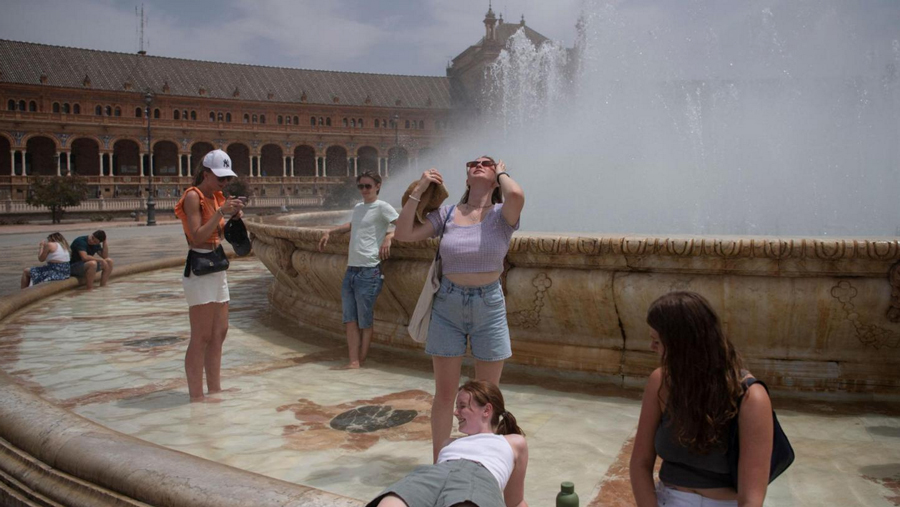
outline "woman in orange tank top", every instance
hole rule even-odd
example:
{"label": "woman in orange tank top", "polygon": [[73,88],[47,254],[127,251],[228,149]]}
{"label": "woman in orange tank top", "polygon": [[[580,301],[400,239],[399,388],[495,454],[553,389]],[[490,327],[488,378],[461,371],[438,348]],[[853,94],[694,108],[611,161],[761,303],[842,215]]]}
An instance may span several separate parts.
{"label": "woman in orange tank top", "polygon": [[[183,277],[183,284],[189,307],[191,336],[185,359],[185,368],[191,402],[204,400],[203,379],[205,370],[208,394],[222,392],[220,376],[222,348],[228,329],[228,303],[230,299],[225,271],[199,276],[195,275]],[[181,220],[190,249],[200,252],[208,252],[217,248],[221,242],[226,215],[241,216],[242,201],[235,198],[226,199],[222,191],[236,175],[231,168],[231,160],[223,150],[214,150],[206,155],[195,172],[193,186],[187,190],[175,207],[175,213]]]}

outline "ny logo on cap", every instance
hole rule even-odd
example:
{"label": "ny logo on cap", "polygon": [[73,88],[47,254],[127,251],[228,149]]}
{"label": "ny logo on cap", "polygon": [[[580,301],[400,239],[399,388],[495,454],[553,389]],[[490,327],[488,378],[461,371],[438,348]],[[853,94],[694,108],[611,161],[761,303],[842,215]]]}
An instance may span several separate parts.
{"label": "ny logo on cap", "polygon": [[230,167],[230,163],[228,159],[223,159],[223,164],[225,168],[229,168]]}

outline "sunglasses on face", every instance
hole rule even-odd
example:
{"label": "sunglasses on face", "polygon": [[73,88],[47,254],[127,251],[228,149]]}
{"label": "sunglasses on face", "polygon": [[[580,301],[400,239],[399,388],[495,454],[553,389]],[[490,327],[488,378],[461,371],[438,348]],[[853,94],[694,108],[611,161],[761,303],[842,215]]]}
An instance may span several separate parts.
{"label": "sunglasses on face", "polygon": [[362,189],[368,190],[374,187],[373,186],[372,184],[357,184],[357,188],[360,190],[364,190]]}
{"label": "sunglasses on face", "polygon": [[480,165],[486,168],[490,168],[495,166],[494,162],[490,160],[483,160],[481,161],[471,161],[466,163],[466,168],[474,168]]}
{"label": "sunglasses on face", "polygon": [[218,182],[221,183],[225,183],[230,182],[233,178],[234,177],[229,177],[225,176],[227,177],[217,177]]}

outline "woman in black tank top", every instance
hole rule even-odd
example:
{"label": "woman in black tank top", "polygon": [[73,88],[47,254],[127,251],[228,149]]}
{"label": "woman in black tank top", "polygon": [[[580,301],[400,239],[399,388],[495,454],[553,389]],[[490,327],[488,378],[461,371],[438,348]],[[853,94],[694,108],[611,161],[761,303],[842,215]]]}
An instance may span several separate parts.
{"label": "woman in black tank top", "polygon": [[[652,373],[644,392],[641,412],[630,465],[632,487],[638,507],[665,505],[663,497],[682,500],[685,505],[700,505],[700,501],[717,500],[723,505],[762,506],[769,480],[773,428],[771,403],[764,386],[751,386],[745,395],[741,384],[744,377],[750,374],[743,369],[740,356],[722,331],[718,316],[705,298],[693,292],[673,292],[659,298],[649,308],[647,320],[650,327],[651,349],[659,355],[661,366]],[[724,460],[729,424],[738,416],[740,432],[740,457],[737,489],[730,484],[727,466]],[[653,485],[653,469],[657,456],[661,456],[660,484]]]}

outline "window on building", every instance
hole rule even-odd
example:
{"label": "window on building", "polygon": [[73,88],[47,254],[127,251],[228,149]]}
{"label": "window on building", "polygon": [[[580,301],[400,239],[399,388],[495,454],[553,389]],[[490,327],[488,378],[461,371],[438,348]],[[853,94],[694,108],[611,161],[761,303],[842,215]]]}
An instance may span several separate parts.
{"label": "window on building", "polygon": [[[312,126],[316,126],[316,118],[314,117],[310,117],[310,125]],[[14,110],[14,105],[12,107]]]}
{"label": "window on building", "polygon": [[324,117],[319,117],[318,120],[318,126],[323,126],[324,124]]}
{"label": "window on building", "polygon": [[160,109],[156,108],[155,110],[154,108],[154,119],[160,119],[161,117],[161,113]]}
{"label": "window on building", "polygon": [[176,109],[173,113],[173,119],[176,120],[180,120],[181,118],[181,113],[180,111]]}
{"label": "window on building", "polygon": [[80,104],[74,104],[73,109],[73,113],[77,115],[80,115],[81,113],[81,109]]}
{"label": "window on building", "polygon": [[195,120],[194,121],[197,119],[197,115],[195,110],[194,112],[193,109],[190,114],[191,118],[191,120]]}
{"label": "window on building", "polygon": [[222,112],[218,112],[217,114],[217,118],[218,122],[223,122],[224,120],[224,116]]}
{"label": "window on building", "polygon": [[349,125],[348,119],[347,118],[343,118],[342,122],[344,127],[348,127]]}
{"label": "window on building", "polygon": [[136,118],[140,118],[144,115],[143,114],[142,108],[138,107],[136,107],[135,110],[135,116]]}
{"label": "window on building", "polygon": [[359,128],[363,128],[364,127],[364,123],[362,118],[359,118],[357,121],[357,125]]}
{"label": "window on building", "polygon": [[95,107],[95,115],[100,116],[102,116],[103,112],[103,110],[102,106],[98,105],[96,106]]}
{"label": "window on building", "polygon": [[421,130],[424,130],[425,126],[424,120],[420,120],[419,123],[419,127],[417,127]]}
{"label": "window on building", "polygon": [[[52,113],[59,113],[61,112],[61,108],[59,103],[55,102],[52,105]],[[10,101],[10,110],[14,110],[15,106],[14,101]]]}
{"label": "window on building", "polygon": [[250,123],[250,118],[249,114],[244,114],[243,117],[243,123]]}
{"label": "window on building", "polygon": [[264,114],[262,115],[260,115],[260,123],[265,124],[266,122],[266,118]]}
{"label": "window on building", "polygon": [[[8,102],[7,106],[9,111],[15,111],[16,109],[16,104],[15,100],[11,99]],[[58,104],[55,104],[56,107],[58,107]]]}
{"label": "window on building", "polygon": [[278,125],[280,125],[284,124],[284,117],[281,115],[277,115],[276,121]]}
{"label": "window on building", "polygon": [[61,112],[65,114],[70,114],[71,110],[71,107],[69,103],[66,103],[62,104]]}
{"label": "window on building", "polygon": [[332,122],[330,117],[326,117],[326,126],[332,126]]}
{"label": "window on building", "polygon": [[356,119],[351,119],[350,124],[352,128],[356,128]]}
{"label": "window on building", "polygon": [[37,112],[37,105],[35,101],[30,101],[29,104],[29,112]]}
{"label": "window on building", "polygon": [[27,111],[26,103],[24,100],[20,100],[19,103],[19,110],[25,112],[23,111]]}
{"label": "window on building", "polygon": [[292,120],[291,116],[287,116],[285,118],[287,126],[292,124]]}
{"label": "window on building", "polygon": [[252,123],[258,123],[258,116],[255,114],[254,113],[251,117]]}
{"label": "window on building", "polygon": [[214,112],[210,112],[209,115],[209,121],[214,122],[215,120],[215,114]]}
{"label": "window on building", "polygon": [[104,112],[106,116],[112,116],[113,111],[111,106],[110,105],[106,105],[104,109]]}
{"label": "window on building", "polygon": [[405,128],[408,129],[410,128],[410,122],[411,121],[407,120],[405,122]]}
{"label": "window on building", "polygon": [[295,125],[299,125],[300,124],[298,116],[293,116],[293,122]]}
{"label": "window on building", "polygon": [[227,114],[226,112],[225,118],[226,122],[230,123],[232,120],[232,116],[230,112],[228,112]]}
{"label": "window on building", "polygon": [[[122,112],[121,108],[117,106],[115,109],[114,114],[116,117],[120,117],[122,116]],[[65,105],[68,106],[68,104]]]}
{"label": "window on building", "polygon": [[182,117],[184,120],[188,120],[189,116],[189,115],[187,110],[183,110],[182,113]]}

